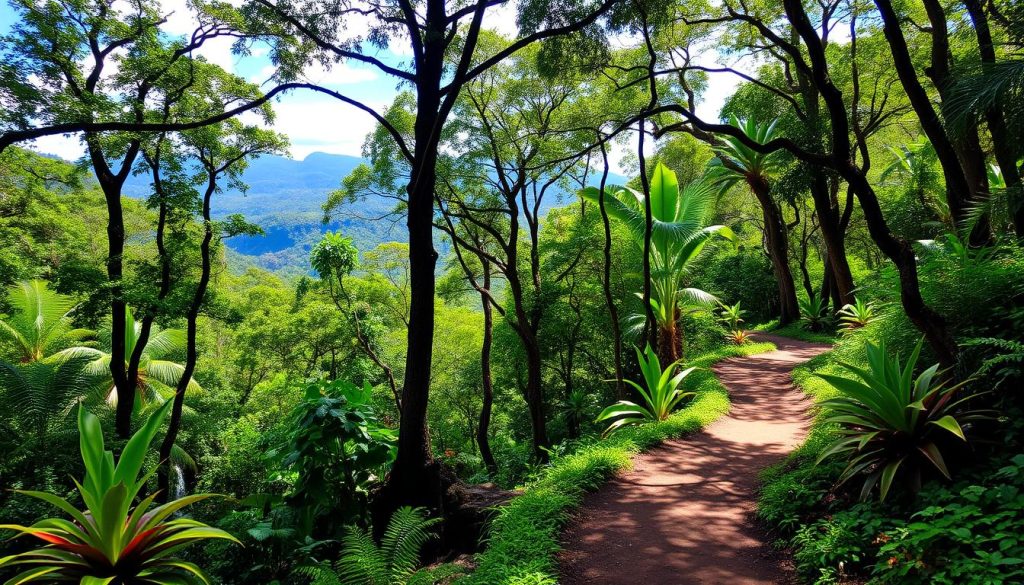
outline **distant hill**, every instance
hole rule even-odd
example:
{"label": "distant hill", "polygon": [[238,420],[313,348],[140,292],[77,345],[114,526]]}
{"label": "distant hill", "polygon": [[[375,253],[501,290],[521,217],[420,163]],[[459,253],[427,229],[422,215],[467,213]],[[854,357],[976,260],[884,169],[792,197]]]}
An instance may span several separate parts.
{"label": "distant hill", "polygon": [[[308,271],[308,251],[325,230],[339,230],[351,238],[360,250],[368,250],[385,241],[403,241],[406,237],[403,221],[360,219],[381,217],[394,208],[395,201],[382,197],[368,198],[347,208],[356,218],[346,218],[327,226],[321,225],[322,206],[330,192],[338,188],[342,179],[365,160],[358,157],[317,152],[299,160],[278,156],[264,156],[251,162],[243,175],[243,180],[248,186],[248,192],[226,191],[216,196],[213,206],[216,218],[237,212],[263,228],[267,235],[259,237],[238,237],[228,240],[228,245],[233,251],[231,263],[238,267],[255,264],[273,270],[298,273]],[[142,198],[149,195],[151,186],[147,176],[132,176],[124,187],[127,196]],[[542,214],[554,207],[568,203],[569,197],[559,193],[545,199]],[[616,175],[609,177],[609,182],[623,184],[625,178]]]}

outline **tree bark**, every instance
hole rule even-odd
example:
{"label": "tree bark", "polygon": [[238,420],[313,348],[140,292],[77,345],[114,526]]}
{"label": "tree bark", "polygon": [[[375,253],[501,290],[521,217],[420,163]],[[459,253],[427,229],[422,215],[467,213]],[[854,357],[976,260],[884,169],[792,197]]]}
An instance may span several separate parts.
{"label": "tree bark", "polygon": [[[476,437],[482,459],[491,475],[497,474],[498,467],[489,445],[489,429],[493,400],[493,385],[491,369],[491,350],[493,338],[493,311],[489,294],[480,293],[484,317],[484,324],[483,341],[481,349],[481,369],[483,396],[478,426],[476,430]],[[483,288],[489,291],[491,285],[490,264],[483,259]]]}
{"label": "tree bark", "polygon": [[780,326],[799,320],[799,308],[794,280],[789,261],[788,249],[789,245],[788,229],[779,207],[771,197],[769,185],[761,180],[748,180],[752,191],[761,206],[763,217],[765,243],[777,283],[780,301]]}
{"label": "tree bark", "polygon": [[88,153],[98,182],[104,195],[108,216],[107,231],[108,249],[107,274],[110,285],[111,327],[111,351],[110,370],[114,386],[117,390],[118,401],[115,412],[115,427],[118,436],[123,439],[131,438],[132,431],[132,416],[134,409],[137,384],[137,362],[135,372],[129,370],[125,331],[127,319],[127,306],[123,294],[123,257],[125,241],[124,213],[121,199],[123,186],[139,151],[139,141],[133,141],[122,159],[120,170],[116,173],[110,168],[96,135],[87,135],[86,140]]}
{"label": "tree bark", "polygon": [[[1005,115],[1002,104],[997,104],[985,112],[985,119],[992,139],[995,158],[1002,172],[1007,192],[1008,214],[1012,221],[1016,235],[1020,238],[1024,238],[1024,188],[1017,162],[1019,147],[1015,147],[1013,139],[1007,130]],[[964,0],[965,4],[972,20],[978,41],[980,57],[984,67],[996,63],[994,44],[987,16],[980,0]]]}
{"label": "tree bark", "polygon": [[171,500],[170,483],[172,472],[172,464],[170,457],[180,429],[185,394],[194,373],[198,357],[196,344],[198,315],[204,301],[211,274],[211,245],[214,234],[213,224],[211,216],[211,198],[217,187],[216,173],[211,166],[207,168],[208,180],[202,203],[202,215],[204,223],[204,237],[200,245],[201,273],[186,318],[186,358],[182,375],[176,386],[168,428],[160,448],[160,469],[158,473],[159,499],[164,502]]}
{"label": "tree bark", "polygon": [[611,324],[613,339],[613,349],[615,380],[615,395],[620,400],[624,400],[628,397],[623,379],[622,354],[622,336],[617,307],[611,289],[612,251],[612,242],[610,222],[605,203],[607,180],[610,169],[605,146],[603,141],[601,147],[603,166],[599,195],[599,211],[601,215],[604,235],[603,258],[603,273],[602,286]]}
{"label": "tree bark", "polygon": [[[845,249],[845,231],[841,228],[840,215],[829,190],[828,177],[824,169],[817,166],[810,166],[811,178],[810,191],[826,251],[826,261],[831,267],[835,289],[835,293],[843,304],[852,302],[853,279]],[[822,89],[818,87],[810,74],[798,68],[797,78],[807,117],[808,125],[813,128],[824,128],[820,107]],[[821,136],[814,136],[812,141],[816,151],[823,150]]]}
{"label": "tree bark", "polygon": [[[965,226],[974,196],[988,189],[981,187],[983,181],[987,183],[983,157],[978,142],[976,126],[968,130],[964,139],[957,145],[949,136],[925,89],[918,78],[898,16],[890,0],[874,0],[883,22],[883,32],[893,56],[893,63],[902,85],[926,135],[934,148],[943,170],[948,205],[955,226]],[[945,12],[936,0],[923,0],[932,28],[932,62],[928,72],[942,97],[948,90],[948,41]],[[989,239],[988,226],[980,221],[971,234],[972,243],[983,243]]]}
{"label": "tree bark", "polygon": [[924,335],[930,346],[944,366],[952,366],[956,360],[958,348],[942,316],[924,302],[919,285],[916,258],[910,243],[895,236],[888,227],[874,191],[864,174],[851,160],[850,126],[842,93],[833,83],[829,74],[824,47],[799,0],[784,0],[785,9],[790,22],[803,40],[811,61],[812,78],[824,99],[831,121],[832,146],[831,163],[839,174],[847,181],[860,202],[871,237],[880,249],[895,265],[899,273],[901,302],[907,316]]}

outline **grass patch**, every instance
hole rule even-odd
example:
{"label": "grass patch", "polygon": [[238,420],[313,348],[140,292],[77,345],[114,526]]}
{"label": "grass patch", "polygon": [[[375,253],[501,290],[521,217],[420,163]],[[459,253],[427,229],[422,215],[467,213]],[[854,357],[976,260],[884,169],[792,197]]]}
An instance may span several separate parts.
{"label": "grass patch", "polygon": [[799,340],[809,342],[833,344],[837,341],[838,337],[835,332],[813,332],[806,329],[801,322],[792,323],[785,326],[779,327],[776,322],[773,322],[775,327],[762,329],[762,331],[785,337]]}
{"label": "grass patch", "polygon": [[630,467],[634,455],[666,440],[699,430],[726,413],[729,407],[728,394],[709,368],[715,362],[731,357],[774,350],[772,343],[753,343],[740,346],[724,347],[690,361],[688,365],[702,367],[686,378],[686,388],[697,393],[688,405],[665,420],[622,429],[608,438],[583,445],[574,453],[557,458],[534,480],[523,487],[523,493],[496,512],[489,529],[487,549],[476,557],[477,567],[475,571],[456,580],[459,585],[555,585],[558,581],[557,553],[560,549],[559,536],[573,509],[579,506],[585,493],[596,489],[612,476]]}

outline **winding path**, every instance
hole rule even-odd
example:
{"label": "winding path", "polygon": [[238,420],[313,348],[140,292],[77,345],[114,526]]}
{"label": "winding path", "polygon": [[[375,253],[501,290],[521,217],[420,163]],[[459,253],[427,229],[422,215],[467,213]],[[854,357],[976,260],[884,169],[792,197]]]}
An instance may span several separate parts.
{"label": "winding path", "polygon": [[613,480],[588,498],[563,535],[564,550],[560,555],[562,584],[729,585],[788,583],[791,577],[779,557],[774,554],[753,519],[759,472],[783,457],[804,439],[811,420],[806,411],[811,402],[790,382],[792,368],[829,348],[825,346],[769,335],[758,336],[777,345],[776,351],[722,361],[712,368],[730,393],[731,411],[699,434],[669,442],[638,457],[632,471]]}

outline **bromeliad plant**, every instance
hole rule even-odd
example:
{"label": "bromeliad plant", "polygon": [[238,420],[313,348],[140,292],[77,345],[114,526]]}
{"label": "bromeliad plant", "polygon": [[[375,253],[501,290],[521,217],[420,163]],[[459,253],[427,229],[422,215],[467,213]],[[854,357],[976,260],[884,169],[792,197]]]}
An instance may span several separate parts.
{"label": "bromeliad plant", "polygon": [[681,386],[686,377],[696,368],[692,367],[675,374],[676,366],[680,364],[681,360],[674,361],[663,369],[658,356],[648,344],[643,352],[636,348],[637,357],[644,380],[644,386],[629,380],[624,381],[633,387],[643,399],[643,405],[623,400],[605,408],[597,418],[596,423],[614,419],[603,433],[605,436],[624,426],[650,421],[666,420],[683,400],[695,394],[682,390]]}
{"label": "bromeliad plant", "polygon": [[746,331],[742,329],[734,329],[725,334],[726,339],[736,345],[743,345],[750,340],[750,334]]}
{"label": "bromeliad plant", "polygon": [[865,303],[859,299],[855,298],[854,303],[845,305],[838,313],[845,333],[848,333],[864,327],[876,318],[875,306],[870,302]]}
{"label": "bromeliad plant", "polygon": [[920,488],[922,470],[933,468],[949,479],[951,475],[940,447],[943,438],[955,438],[966,442],[964,428],[973,423],[991,418],[989,411],[964,409],[964,404],[977,395],[954,399],[964,383],[948,385],[936,364],[926,369],[915,378],[914,373],[924,340],[917,345],[904,366],[898,357],[889,357],[885,345],[867,344],[868,369],[864,369],[848,364],[841,365],[859,379],[823,374],[818,375],[841,392],[841,396],[823,402],[825,422],[838,425],[841,436],[821,453],[818,463],[830,457],[847,457],[848,463],[839,480],[841,484],[857,476],[864,476],[860,498],[866,499],[878,483],[881,501],[887,497],[898,473],[902,472],[904,485],[914,494]]}
{"label": "bromeliad plant", "polygon": [[0,525],[0,529],[12,530],[44,540],[48,546],[19,554],[0,558],[0,570],[20,565],[28,568],[6,583],[18,584],[67,582],[88,585],[150,585],[209,584],[210,580],[198,566],[175,557],[184,547],[212,537],[239,542],[228,533],[188,518],[167,519],[184,507],[213,496],[198,493],[153,508],[157,493],[144,498],[134,509],[131,504],[154,472],[140,476],[146,453],[172,402],[167,402],[157,410],[126,444],[116,464],[112,452],[104,449],[103,434],[99,420],[80,406],[78,421],[81,451],[86,470],[84,481],[76,484],[87,509],[81,512],[63,498],[45,492],[23,491],[18,492],[43,500],[69,515],[72,519],[56,518],[44,519],[29,527],[17,525]]}
{"label": "bromeliad plant", "polygon": [[745,320],[741,317],[747,312],[742,310],[739,301],[734,305],[727,305],[720,303],[720,311],[718,319],[727,329],[725,336],[728,340],[737,345],[741,345],[747,342],[749,338],[749,334],[742,329],[741,325]]}
{"label": "bromeliad plant", "polygon": [[812,296],[812,297],[799,299],[799,305],[801,316],[807,329],[814,332],[820,332],[827,328],[830,324],[831,320],[828,314],[826,300],[820,297]]}

